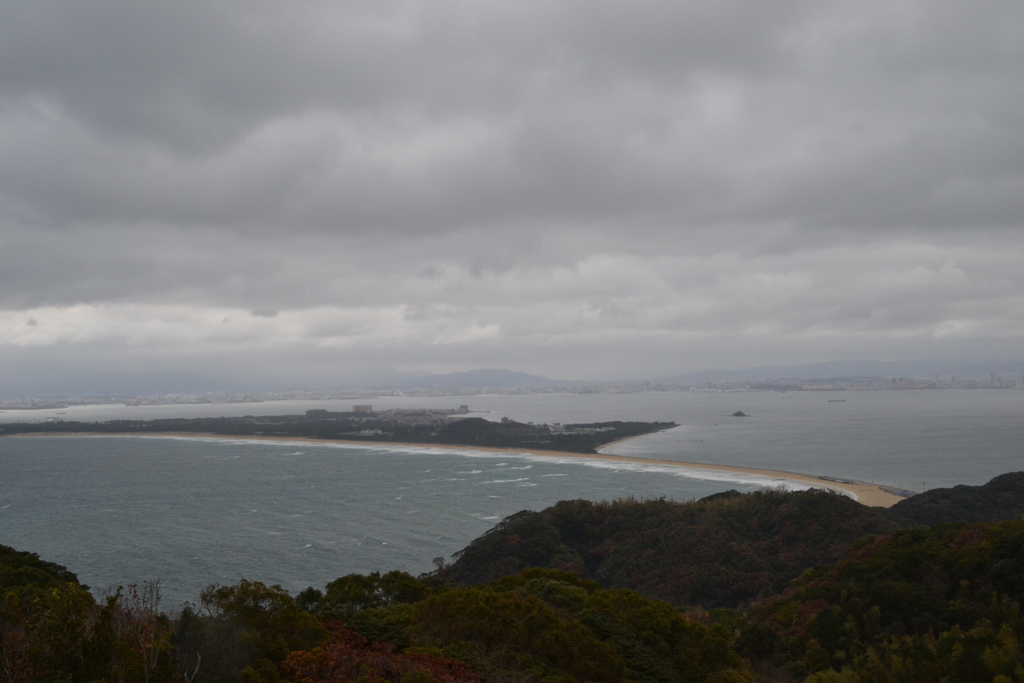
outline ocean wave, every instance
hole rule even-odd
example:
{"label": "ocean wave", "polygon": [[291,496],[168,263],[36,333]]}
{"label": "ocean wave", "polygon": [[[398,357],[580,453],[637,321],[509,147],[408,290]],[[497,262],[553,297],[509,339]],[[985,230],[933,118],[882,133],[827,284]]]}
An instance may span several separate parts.
{"label": "ocean wave", "polygon": [[[661,473],[688,479],[723,482],[796,491],[818,488],[832,490],[857,499],[851,492],[824,484],[813,484],[788,478],[783,472],[776,476],[739,472],[728,472],[691,467],[681,464],[659,464],[603,460],[580,455],[563,457],[533,454],[524,452],[506,451],[500,453],[476,450],[471,447],[459,448],[444,448],[422,445],[343,443],[328,442],[316,443],[282,440],[246,439],[194,436],[136,436],[132,438],[169,439],[215,443],[226,445],[290,445],[311,448],[322,448],[416,455],[456,455],[464,457],[506,461],[511,458],[539,463],[582,466],[601,469],[634,472]],[[496,480],[488,483],[503,483],[520,480]],[[500,462],[495,466],[507,466],[508,462]]]}

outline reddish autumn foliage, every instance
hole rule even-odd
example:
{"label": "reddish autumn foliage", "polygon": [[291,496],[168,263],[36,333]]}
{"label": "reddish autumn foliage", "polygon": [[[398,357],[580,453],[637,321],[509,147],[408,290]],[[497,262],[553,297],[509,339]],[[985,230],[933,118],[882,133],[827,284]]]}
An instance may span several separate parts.
{"label": "reddish autumn foliage", "polygon": [[376,683],[411,683],[480,683],[480,678],[464,663],[454,658],[397,652],[395,646],[387,643],[370,643],[357,633],[339,622],[333,620],[324,623],[331,635],[331,641],[313,651],[298,651],[290,653],[280,667],[282,676],[293,683],[340,683],[361,679]]}

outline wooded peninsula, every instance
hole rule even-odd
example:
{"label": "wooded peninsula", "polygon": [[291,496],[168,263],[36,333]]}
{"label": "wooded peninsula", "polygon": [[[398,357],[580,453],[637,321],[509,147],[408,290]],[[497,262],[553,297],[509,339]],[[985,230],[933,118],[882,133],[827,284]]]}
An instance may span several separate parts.
{"label": "wooded peninsula", "polygon": [[372,443],[401,443],[515,449],[534,449],[594,455],[599,447],[620,440],[675,427],[675,422],[652,422],[618,421],[578,424],[532,425],[504,418],[499,421],[467,416],[455,410],[425,410],[394,410],[379,412],[331,412],[324,410],[309,410],[303,415],[156,419],[152,420],[114,420],[102,422],[50,421],[39,423],[12,423],[0,425],[0,435],[37,434],[145,434],[154,433],[177,434],[204,434],[226,436],[327,439]]}

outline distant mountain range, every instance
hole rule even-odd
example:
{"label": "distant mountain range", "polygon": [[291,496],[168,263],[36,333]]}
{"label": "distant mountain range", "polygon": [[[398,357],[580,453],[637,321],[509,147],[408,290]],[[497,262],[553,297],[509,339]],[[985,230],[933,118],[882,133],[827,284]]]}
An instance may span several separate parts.
{"label": "distant mountain range", "polygon": [[526,373],[499,369],[488,368],[462,372],[448,373],[408,379],[394,384],[395,388],[438,390],[467,389],[501,389],[515,387],[527,388],[571,384],[566,382],[561,382],[540,376]]}
{"label": "distant mountain range", "polygon": [[884,361],[860,360],[856,361],[842,361],[795,365],[759,366],[737,370],[713,370],[689,372],[667,377],[661,381],[672,383],[688,383],[722,381],[759,381],[769,379],[816,379],[862,377],[901,378],[923,378],[932,377],[937,373],[944,377],[955,376],[963,378],[986,377],[994,371],[997,375],[1018,376],[1024,375],[1024,362],[996,362],[965,365],[952,361],[933,360],[921,361]]}
{"label": "distant mountain range", "polygon": [[[714,370],[691,372],[650,380],[655,383],[684,384],[719,381],[760,381],[768,379],[813,379],[863,377],[900,378],[904,377],[927,378],[938,373],[944,377],[955,376],[963,378],[977,377],[984,378],[993,372],[1003,376],[1024,376],[1024,362],[1000,362],[965,365],[948,361],[882,361],[862,360],[817,363],[797,365],[760,366],[736,370]],[[558,380],[532,374],[501,369],[489,368],[462,372],[432,375],[402,380],[386,386],[393,388],[432,390],[533,388],[556,386],[581,386],[609,384],[640,384],[643,380],[627,380],[602,382],[588,381]]]}
{"label": "distant mountain range", "polygon": [[638,385],[644,382],[682,385],[721,381],[762,381],[772,379],[791,379],[804,380],[867,377],[890,378],[929,378],[937,374],[944,378],[987,378],[993,373],[1007,379],[1024,377],[1024,362],[1010,361],[970,364],[939,360],[917,361],[884,361],[860,360],[791,365],[758,366],[736,370],[702,370],[661,377],[598,381],[590,380],[560,380],[523,372],[493,368],[420,376],[392,372],[372,373],[359,382],[341,382],[331,387],[328,380],[321,379],[317,387],[305,387],[300,379],[292,386],[270,386],[256,377],[243,384],[199,373],[181,372],[143,372],[67,373],[49,381],[5,378],[0,387],[0,398],[26,397],[153,396],[174,394],[193,395],[222,392],[265,393],[313,389],[320,391],[375,390],[413,390],[447,392],[462,390],[484,391],[516,388],[535,389],[546,387],[595,387],[611,385]]}

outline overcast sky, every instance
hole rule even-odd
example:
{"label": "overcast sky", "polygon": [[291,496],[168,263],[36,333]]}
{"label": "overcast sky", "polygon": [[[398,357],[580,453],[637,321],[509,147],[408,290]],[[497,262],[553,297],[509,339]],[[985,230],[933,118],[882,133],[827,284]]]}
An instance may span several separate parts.
{"label": "overcast sky", "polygon": [[69,374],[89,372],[190,373],[268,387],[337,386],[391,373],[501,367],[566,379],[657,377],[693,370],[855,359],[1022,359],[1024,334],[1024,4],[1017,0],[817,0],[599,1],[281,0],[7,0],[0,4],[0,384],[0,395],[23,392]]}

